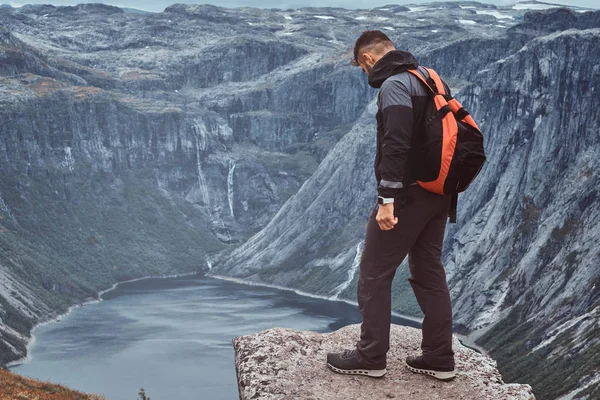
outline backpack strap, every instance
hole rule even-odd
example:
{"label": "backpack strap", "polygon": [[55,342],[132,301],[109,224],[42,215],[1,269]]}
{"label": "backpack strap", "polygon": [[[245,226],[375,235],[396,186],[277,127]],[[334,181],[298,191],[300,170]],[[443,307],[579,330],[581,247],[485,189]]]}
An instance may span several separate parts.
{"label": "backpack strap", "polygon": [[432,69],[424,67],[424,68],[429,74],[430,79],[431,79],[435,82],[435,86],[438,88],[438,92],[436,92],[445,96],[448,95],[446,94],[444,85],[441,79],[437,73]]}
{"label": "backpack strap", "polygon": [[420,66],[416,68],[418,69],[407,70],[414,75],[426,85],[430,90],[434,96],[440,94],[448,101],[449,101],[453,98],[450,94],[446,93],[445,86],[438,74],[432,69],[425,67]]}
{"label": "backpack strap", "polygon": [[450,223],[456,223],[457,213],[457,211],[458,193],[453,193],[452,195],[451,204],[449,212],[449,215]]}
{"label": "backpack strap", "polygon": [[[408,72],[414,75],[426,85],[434,95],[438,93],[435,81],[430,77],[427,70],[423,67],[417,67],[419,68],[415,69],[408,70]],[[427,73],[427,75],[424,74]],[[425,72],[422,71],[424,70]]]}

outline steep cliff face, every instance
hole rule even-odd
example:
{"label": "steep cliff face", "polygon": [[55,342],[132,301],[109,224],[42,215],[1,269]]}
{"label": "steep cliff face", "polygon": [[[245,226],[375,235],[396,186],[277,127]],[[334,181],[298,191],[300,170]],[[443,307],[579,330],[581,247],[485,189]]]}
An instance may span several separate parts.
{"label": "steep cliff face", "polygon": [[[600,322],[599,253],[596,245],[600,234],[596,222],[600,212],[597,190],[600,167],[597,161],[600,144],[597,132],[600,122],[600,113],[595,99],[600,73],[595,61],[600,47],[600,29],[574,30],[553,33],[533,40],[516,53],[491,65],[474,78],[474,85],[461,92],[461,96],[479,118],[488,135],[487,149],[491,156],[481,178],[462,202],[460,217],[464,223],[450,229],[446,243],[446,262],[453,293],[456,323],[480,336],[480,342],[495,354],[509,379],[537,379],[540,394],[550,396],[582,385],[597,373],[600,338],[597,334]],[[541,359],[558,369],[566,381],[556,382],[552,375],[537,378],[534,366]]]}
{"label": "steep cliff face", "polygon": [[[598,394],[599,312],[600,300],[596,221],[600,204],[597,200],[599,111],[595,99],[600,71],[595,63],[600,47],[596,13],[577,14],[567,12],[578,29],[558,30],[547,22],[564,19],[565,10],[555,10],[538,17],[530,13],[523,26],[517,25],[504,37],[466,39],[425,53],[423,59],[455,79],[459,99],[475,116],[486,136],[489,161],[477,181],[459,202],[459,223],[449,227],[445,244],[445,262],[452,291],[457,331],[468,333],[492,352],[507,379],[532,383],[539,398],[552,398],[570,392],[573,397]],[[216,272],[306,290],[326,296],[355,299],[356,274],[366,218],[375,198],[372,165],[357,154],[373,153],[373,125],[369,129],[368,115],[374,115],[373,103],[359,124],[337,144],[297,194],[284,205],[267,227],[233,252],[226,252],[216,264]],[[396,310],[413,313],[415,304],[406,298],[406,267],[395,282]],[[462,53],[469,62],[464,71],[459,68]],[[538,19],[545,22],[536,29],[531,25]]]}

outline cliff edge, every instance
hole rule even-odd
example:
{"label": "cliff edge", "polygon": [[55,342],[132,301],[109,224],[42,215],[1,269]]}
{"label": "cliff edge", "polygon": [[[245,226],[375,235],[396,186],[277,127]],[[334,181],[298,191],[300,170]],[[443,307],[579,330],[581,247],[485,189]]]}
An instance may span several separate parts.
{"label": "cliff edge", "polygon": [[346,400],[350,398],[371,399],[428,399],[506,399],[514,400],[535,398],[529,385],[504,383],[494,360],[464,346],[455,338],[454,346],[458,375],[452,382],[443,382],[422,375],[414,374],[405,368],[404,360],[407,355],[417,353],[420,347],[421,330],[392,324],[390,349],[388,356],[388,374],[381,379],[359,376],[347,376],[334,373],[325,366],[326,352],[353,347],[360,333],[360,324],[347,326],[337,331],[326,334],[278,328],[270,329],[256,334],[236,337],[233,342],[240,399],[281,399]]}

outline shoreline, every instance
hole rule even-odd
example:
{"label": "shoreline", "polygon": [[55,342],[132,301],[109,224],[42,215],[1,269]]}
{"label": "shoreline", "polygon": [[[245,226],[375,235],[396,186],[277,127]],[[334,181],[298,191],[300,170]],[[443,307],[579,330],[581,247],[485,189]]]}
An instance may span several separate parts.
{"label": "shoreline", "polygon": [[[318,295],[313,294],[296,289],[252,281],[246,281],[240,278],[230,277],[219,275],[211,275],[209,271],[205,276],[216,279],[238,283],[250,286],[266,287],[295,293],[302,296],[329,301],[343,302],[354,306],[358,306],[357,302],[345,299],[335,298]],[[453,334],[463,346],[478,352],[481,354],[491,358],[488,352],[482,347],[476,344],[469,336],[456,333]],[[407,315],[392,311],[392,315],[418,324],[422,326],[423,319]]]}
{"label": "shoreline", "polygon": [[115,289],[121,284],[133,282],[146,279],[163,279],[180,277],[184,276],[199,275],[203,272],[190,272],[188,273],[183,273],[163,275],[153,275],[130,279],[116,282],[108,288],[98,292],[95,298],[71,305],[64,313],[61,313],[47,320],[35,324],[30,331],[31,337],[26,340],[26,355],[22,357],[6,363],[4,367],[7,369],[23,364],[31,360],[30,351],[31,346],[35,343],[35,338],[34,331],[43,326],[52,323],[59,322],[61,318],[67,316],[75,309],[79,307],[100,302],[103,301],[102,295]]}
{"label": "shoreline", "polygon": [[459,340],[462,345],[466,347],[474,350],[482,354],[483,355],[493,359],[497,360],[490,356],[490,355],[486,349],[476,344],[474,340],[469,337],[471,336],[455,333],[452,334]]}
{"label": "shoreline", "polygon": [[[233,282],[251,286],[265,287],[284,291],[293,292],[301,296],[330,301],[335,302],[343,302],[354,306],[358,306],[357,302],[345,299],[335,298],[318,295],[313,294],[296,289],[275,285],[251,281],[246,281],[240,278],[230,277],[219,275],[213,275],[207,272],[206,276],[211,278]],[[422,324],[422,318],[407,315],[392,311],[392,315],[415,323]]]}
{"label": "shoreline", "polygon": [[[59,314],[52,318],[38,323],[33,326],[30,332],[31,336],[26,342],[26,355],[18,359],[8,362],[4,367],[8,369],[25,363],[31,361],[30,349],[34,344],[36,339],[34,331],[43,326],[52,323],[59,322],[61,318],[67,316],[75,309],[79,307],[100,302],[104,300],[101,296],[115,289],[121,284],[139,281],[149,279],[164,279],[198,275],[219,280],[232,282],[249,286],[263,287],[295,293],[300,296],[335,302],[342,302],[354,306],[358,306],[357,302],[345,299],[335,298],[313,294],[296,289],[270,284],[244,280],[239,278],[210,274],[209,270],[206,274],[201,271],[192,272],[172,274],[154,275],[145,276],[116,282],[108,288],[98,292],[96,298],[73,304],[63,313]],[[454,333],[462,345],[477,351],[482,354],[489,357],[488,353],[485,349],[478,345],[466,335]],[[392,315],[420,325],[422,324],[422,318],[415,317],[392,311]]]}

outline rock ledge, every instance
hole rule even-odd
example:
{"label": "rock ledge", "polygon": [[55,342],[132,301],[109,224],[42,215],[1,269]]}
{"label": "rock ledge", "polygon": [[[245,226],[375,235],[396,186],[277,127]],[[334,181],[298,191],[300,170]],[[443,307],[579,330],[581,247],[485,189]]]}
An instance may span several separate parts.
{"label": "rock ledge", "polygon": [[432,400],[437,399],[487,399],[526,400],[535,399],[530,386],[525,384],[507,384],[503,382],[494,360],[465,347],[455,337],[454,346],[458,375],[452,382],[441,382],[429,377],[412,373],[405,368],[403,361],[407,355],[419,352],[421,333],[418,329],[396,325],[391,326],[391,348],[388,354],[388,373],[383,379],[377,379],[361,376],[346,376],[333,373],[325,365],[326,352],[352,347],[359,336],[360,325],[350,325],[332,333],[324,334],[275,328],[252,335],[236,337],[233,342],[240,399],[301,399],[305,400],[390,399]]}

